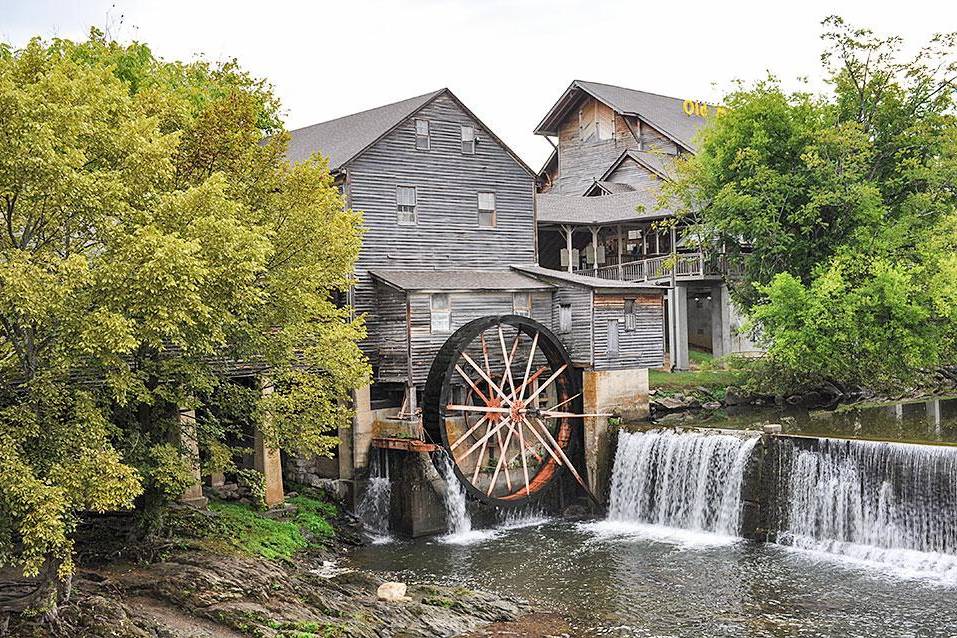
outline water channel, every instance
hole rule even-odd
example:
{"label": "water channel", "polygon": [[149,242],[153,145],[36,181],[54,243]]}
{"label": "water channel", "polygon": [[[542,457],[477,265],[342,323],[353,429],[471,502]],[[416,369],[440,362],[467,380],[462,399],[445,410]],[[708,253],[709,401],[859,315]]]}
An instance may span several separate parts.
{"label": "water channel", "polygon": [[[957,502],[957,447],[827,440],[816,447],[802,448],[785,460],[804,473],[786,489],[790,510],[781,543],[755,543],[738,538],[735,515],[742,467],[754,440],[710,432],[678,435],[662,430],[622,435],[619,440],[607,519],[579,522],[541,519],[538,515],[513,516],[497,529],[447,537],[373,545],[358,550],[351,559],[358,565],[406,581],[433,581],[477,587],[524,598],[567,617],[575,636],[656,637],[801,637],[805,636],[892,637],[957,636],[957,517],[951,509]],[[957,444],[957,400],[845,413],[828,417],[790,413],[789,431],[818,436],[916,440]],[[745,428],[770,420],[766,411],[723,417],[716,426]]]}

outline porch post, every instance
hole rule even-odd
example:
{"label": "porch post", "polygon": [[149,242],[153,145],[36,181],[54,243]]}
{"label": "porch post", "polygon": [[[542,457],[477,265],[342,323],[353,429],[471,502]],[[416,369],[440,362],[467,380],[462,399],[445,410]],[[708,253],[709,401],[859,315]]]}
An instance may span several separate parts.
{"label": "porch post", "polygon": [[674,314],[675,320],[674,329],[675,357],[674,362],[677,370],[684,371],[689,369],[689,351],[687,315],[688,287],[687,282],[681,282],[674,287],[675,295]]}
{"label": "porch post", "polygon": [[570,225],[566,225],[562,227],[565,233],[566,242],[567,262],[567,272],[573,272],[572,257],[573,244],[572,239],[573,227]]}
{"label": "porch post", "polygon": [[178,431],[179,443],[185,450],[184,458],[190,465],[194,481],[178,499],[182,502],[200,508],[206,508],[207,500],[203,495],[198,436],[196,424],[195,410],[178,409]]}
{"label": "porch post", "polygon": [[[254,468],[264,475],[265,485],[265,501],[267,506],[272,506],[282,502],[284,498],[284,492],[281,463],[280,449],[271,447],[266,440],[261,429],[256,426],[254,437]],[[268,381],[261,391],[265,397],[273,393],[273,387]]]}

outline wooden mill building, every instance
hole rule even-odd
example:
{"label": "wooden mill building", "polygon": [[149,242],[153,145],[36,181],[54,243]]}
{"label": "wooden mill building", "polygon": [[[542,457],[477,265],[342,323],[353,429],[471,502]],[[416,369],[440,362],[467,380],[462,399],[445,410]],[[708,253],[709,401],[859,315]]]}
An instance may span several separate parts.
{"label": "wooden mill building", "polygon": [[536,199],[539,264],[546,268],[612,281],[640,282],[667,290],[666,317],[663,327],[670,366],[687,370],[691,345],[719,355],[755,350],[753,343],[738,329],[742,322],[731,305],[725,280],[736,271],[719,251],[702,251],[693,226],[664,224],[674,213],[659,206],[660,185],[672,178],[676,159],[696,151],[695,135],[721,107],[616,86],[576,80],[566,89],[533,131],[551,142],[554,150],[539,174],[539,192]]}
{"label": "wooden mill building", "polygon": [[356,392],[357,419],[352,432],[342,431],[338,460],[310,470],[330,477],[351,478],[353,469],[365,467],[375,427],[404,417],[414,420],[423,385],[436,352],[455,330],[478,316],[516,314],[529,316],[557,333],[583,374],[619,375],[618,392],[637,409],[647,408],[647,368],[660,366],[664,352],[663,289],[650,282],[602,279],[585,273],[547,268],[552,252],[540,253],[539,237],[551,243],[550,226],[541,227],[535,207],[540,205],[539,176],[447,88],[293,131],[287,157],[295,164],[319,153],[325,155],[350,208],[363,211],[365,230],[350,301],[367,318],[368,338],[361,344],[373,367],[373,384]]}

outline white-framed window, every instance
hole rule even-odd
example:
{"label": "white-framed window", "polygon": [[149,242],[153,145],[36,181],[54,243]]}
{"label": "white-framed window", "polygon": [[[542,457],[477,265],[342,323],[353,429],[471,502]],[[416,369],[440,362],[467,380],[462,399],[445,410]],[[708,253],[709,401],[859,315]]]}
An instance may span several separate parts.
{"label": "white-framed window", "polygon": [[397,223],[403,225],[417,224],[416,203],[417,199],[416,194],[416,188],[412,186],[400,186],[396,186],[397,219]]}
{"label": "white-framed window", "polygon": [[572,308],[570,304],[559,304],[559,319],[558,332],[564,334],[570,333],[572,330]]}
{"label": "white-framed window", "polygon": [[448,293],[435,293],[430,296],[431,326],[431,333],[447,333],[451,331],[451,314],[450,297]]}
{"label": "white-framed window", "polygon": [[636,327],[635,300],[631,299],[626,299],[624,303],[624,309],[625,331],[635,331]]}
{"label": "white-framed window", "polygon": [[470,125],[463,125],[461,128],[461,136],[462,150],[463,154],[475,154],[475,129]]}
{"label": "white-framed window", "polygon": [[495,227],[496,223],[495,194],[490,192],[480,192],[478,195],[478,225],[481,227]]}
{"label": "white-framed window", "polygon": [[415,143],[416,149],[423,150],[430,150],[430,122],[427,120],[415,120],[416,134],[416,138]]}
{"label": "white-framed window", "polygon": [[611,357],[618,357],[619,353],[619,321],[616,319],[610,319],[607,323],[607,333],[606,356]]}
{"label": "white-framed window", "polygon": [[525,316],[530,316],[531,310],[531,297],[529,292],[515,292],[512,294],[513,310],[513,314]]}

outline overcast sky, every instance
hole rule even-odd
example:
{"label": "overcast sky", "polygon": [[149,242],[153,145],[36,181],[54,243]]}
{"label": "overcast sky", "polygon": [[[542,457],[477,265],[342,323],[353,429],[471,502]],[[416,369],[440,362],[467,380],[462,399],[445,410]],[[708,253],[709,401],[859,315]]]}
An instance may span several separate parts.
{"label": "overcast sky", "polygon": [[573,79],[589,80],[711,102],[718,101],[734,79],[756,80],[770,70],[787,81],[804,75],[820,87],[820,21],[832,12],[882,33],[897,33],[916,46],[937,31],[957,30],[957,2],[946,0],[896,2],[832,0],[765,0],[757,2],[671,0],[662,2],[585,0],[365,0],[263,1],[166,0],[162,2],[79,0],[0,0],[0,39],[20,46],[34,35],[83,38],[91,25],[105,28],[117,39],[145,41],[163,58],[188,60],[199,54],[216,59],[235,57],[254,74],[270,79],[283,103],[288,128],[296,128],[427,92],[446,85],[537,170],[549,153],[548,143],[530,132]]}

